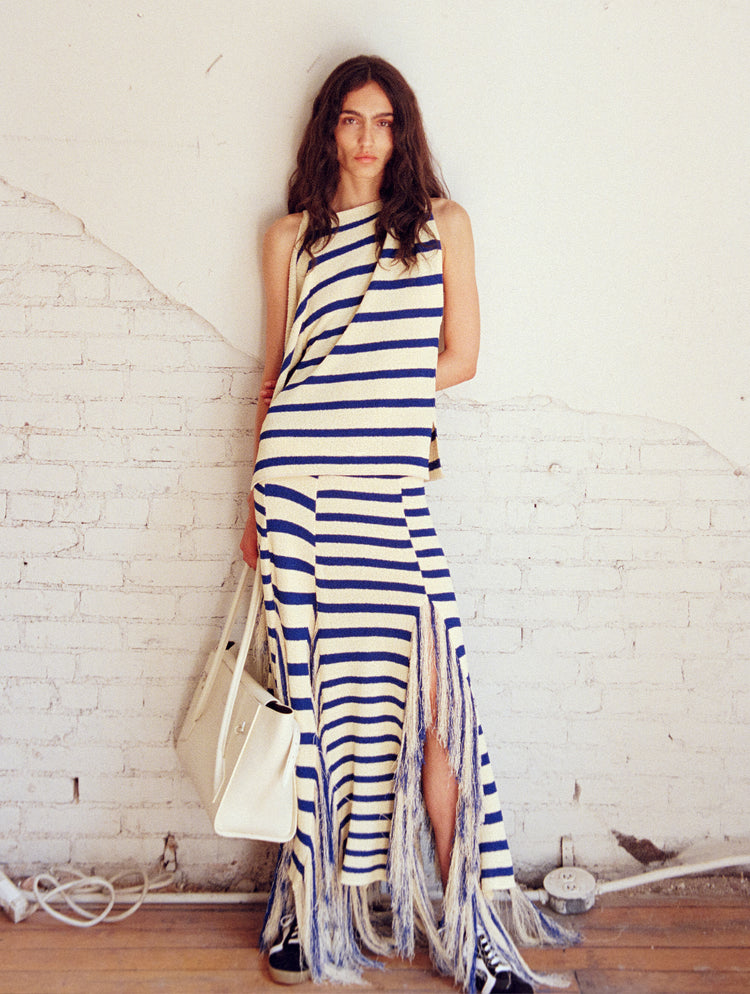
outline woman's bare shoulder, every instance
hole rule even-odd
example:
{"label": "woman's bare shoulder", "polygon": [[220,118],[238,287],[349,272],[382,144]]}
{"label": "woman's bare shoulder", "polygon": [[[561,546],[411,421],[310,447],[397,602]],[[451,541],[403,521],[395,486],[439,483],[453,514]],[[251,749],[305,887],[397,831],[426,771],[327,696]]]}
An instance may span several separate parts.
{"label": "woman's bare shoulder", "polygon": [[263,243],[263,254],[266,265],[287,268],[292,254],[299,230],[302,214],[289,214],[274,221],[266,231]]}
{"label": "woman's bare shoulder", "polygon": [[291,247],[296,239],[302,218],[302,213],[293,213],[282,217],[273,222],[267,230],[265,236],[265,241],[268,247],[282,248],[287,246]]}
{"label": "woman's bare shoulder", "polygon": [[454,201],[442,198],[435,198],[432,202],[435,221],[443,247],[444,252],[473,252],[473,236],[469,215],[461,205]]}
{"label": "woman's bare shoulder", "polygon": [[455,201],[445,198],[432,198],[432,205],[433,213],[438,225],[447,225],[453,228],[459,228],[464,227],[470,223],[468,214],[464,208]]}

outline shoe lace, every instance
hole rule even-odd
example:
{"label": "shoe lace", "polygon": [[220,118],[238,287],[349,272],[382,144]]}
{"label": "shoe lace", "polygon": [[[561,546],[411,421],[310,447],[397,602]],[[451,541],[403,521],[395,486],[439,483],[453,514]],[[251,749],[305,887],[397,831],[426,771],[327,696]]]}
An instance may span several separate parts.
{"label": "shoe lace", "polygon": [[477,937],[478,945],[481,957],[488,970],[496,977],[500,972],[508,969],[507,964],[501,960],[487,937],[483,932],[478,932]]}
{"label": "shoe lace", "polygon": [[297,920],[295,914],[289,914],[282,917],[280,923],[282,931],[282,935],[286,943],[294,942],[299,943],[298,926]]}

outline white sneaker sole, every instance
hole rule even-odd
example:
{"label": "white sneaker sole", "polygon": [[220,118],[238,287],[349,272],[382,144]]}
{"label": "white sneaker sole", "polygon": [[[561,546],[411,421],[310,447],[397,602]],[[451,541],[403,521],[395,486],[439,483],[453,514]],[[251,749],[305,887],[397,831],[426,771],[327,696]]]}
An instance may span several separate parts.
{"label": "white sneaker sole", "polygon": [[309,969],[304,971],[288,971],[279,969],[274,967],[269,964],[269,972],[273,981],[279,984],[288,985],[293,985],[298,984],[310,979],[311,974]]}

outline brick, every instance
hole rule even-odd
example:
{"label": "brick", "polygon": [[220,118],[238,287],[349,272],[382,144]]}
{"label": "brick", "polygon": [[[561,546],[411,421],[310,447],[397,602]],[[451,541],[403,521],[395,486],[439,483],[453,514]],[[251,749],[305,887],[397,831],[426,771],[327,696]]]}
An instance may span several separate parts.
{"label": "brick", "polygon": [[439,439],[446,438],[485,438],[488,432],[488,411],[483,405],[463,406],[447,406],[438,404],[436,419]]}
{"label": "brick", "polygon": [[713,627],[697,627],[679,628],[668,626],[640,629],[635,634],[635,655],[646,655],[652,657],[663,655],[674,657],[701,656],[708,661],[715,656],[723,656],[727,653],[728,639],[727,632]]}
{"label": "brick", "polygon": [[520,590],[522,581],[522,572],[520,566],[516,564],[495,563],[482,560],[478,562],[457,562],[452,565],[451,574],[455,591],[474,589],[488,589],[489,594],[493,595],[501,591]]}
{"label": "brick", "polygon": [[241,535],[236,528],[219,528],[208,531],[195,528],[183,537],[181,548],[185,556],[202,560],[208,560],[212,558],[219,558],[225,563],[230,562],[237,557]]}
{"label": "brick", "polygon": [[588,591],[615,590],[621,587],[621,574],[615,567],[578,566],[557,565],[532,565],[525,572],[524,583],[525,589],[549,592],[560,591]]}
{"label": "brick", "polygon": [[233,466],[221,467],[214,466],[208,467],[195,467],[184,468],[180,478],[181,490],[195,495],[208,494],[225,495],[239,493],[244,485],[239,469]]}
{"label": "brick", "polygon": [[117,336],[128,334],[130,318],[127,310],[106,305],[82,306],[28,306],[27,311],[29,319],[29,330],[35,332],[50,332],[83,337],[94,335]]}
{"label": "brick", "polygon": [[127,464],[120,465],[112,464],[87,464],[79,467],[79,490],[85,493],[119,494],[125,497],[140,497],[178,490],[178,470],[166,466],[154,467],[140,467]]}
{"label": "brick", "polygon": [[27,396],[25,378],[20,370],[14,369],[7,369],[0,367],[0,397],[16,399]]}
{"label": "brick", "polygon": [[552,627],[541,627],[530,630],[529,635],[530,640],[537,652],[546,650],[553,653],[593,654],[599,656],[609,656],[622,653],[627,643],[626,632],[610,627],[579,629]]}
{"label": "brick", "polygon": [[489,556],[491,560],[500,562],[525,560],[544,561],[577,562],[584,559],[584,536],[577,534],[562,535],[509,533],[492,534],[490,538]]}
{"label": "brick", "polygon": [[[126,575],[129,582],[138,586],[177,588],[207,588],[212,592],[218,590],[225,581],[229,570],[228,559],[223,558],[219,561],[213,560],[182,561],[178,560],[157,566],[149,560],[137,560],[126,565]],[[235,535],[235,544],[238,548],[239,537]]]}
{"label": "brick", "polygon": [[61,462],[73,464],[91,461],[98,463],[120,463],[124,461],[125,451],[122,439],[108,437],[87,432],[74,435],[34,435],[29,440],[29,455],[32,460],[39,462]]}
{"label": "brick", "polygon": [[730,468],[730,463],[726,458],[699,440],[695,440],[686,443],[675,445],[654,444],[642,445],[640,449],[640,463],[642,469],[648,471],[655,470],[663,472],[720,472]]}
{"label": "brick", "polygon": [[76,430],[80,425],[79,407],[76,403],[65,400],[44,401],[37,398],[32,399],[28,398],[16,401],[0,401],[0,422],[6,428],[32,428],[38,430]]}
{"label": "brick", "polygon": [[536,442],[530,449],[529,466],[534,469],[550,471],[554,469],[566,471],[572,471],[589,468],[596,465],[601,446],[582,440],[574,440],[556,439],[558,440]]}
{"label": "brick", "polygon": [[76,476],[74,467],[64,465],[54,466],[29,463],[6,464],[3,468],[3,484],[9,491],[65,494],[73,492],[76,486]]}
{"label": "brick", "polygon": [[18,805],[5,803],[0,808],[0,835],[6,838],[18,837],[21,833],[21,810]]}
{"label": "brick", "polygon": [[7,462],[19,459],[22,455],[24,450],[24,443],[22,438],[16,437],[8,434],[0,435],[0,462]]}
{"label": "brick", "polygon": [[102,513],[102,501],[98,498],[76,495],[55,501],[54,522],[65,523],[88,524],[100,520]]}
{"label": "brick", "polygon": [[12,496],[8,511],[8,520],[15,522],[27,521],[31,522],[50,523],[54,517],[55,507],[55,499],[51,497],[41,497],[26,494]]}
{"label": "brick", "polygon": [[195,313],[187,308],[171,304],[163,307],[144,307],[133,309],[133,333],[144,338],[156,338],[174,341],[187,342],[217,336],[216,331]]}
{"label": "brick", "polygon": [[[212,523],[217,524],[227,521],[228,509],[222,516],[217,509],[234,507],[235,499],[230,497],[223,500],[206,500],[198,502],[187,496],[179,497],[152,498],[148,504],[148,515],[147,522],[150,527],[170,527],[189,526],[194,523],[204,525]],[[198,503],[207,508],[214,510],[215,517],[210,521],[196,521],[196,512]]]}
{"label": "brick", "polygon": [[611,594],[591,594],[581,616],[589,624],[593,626],[614,624],[623,626],[674,625],[687,625],[690,619],[687,596],[632,595],[623,596],[619,591]]}
{"label": "brick", "polygon": [[155,649],[159,651],[179,650],[193,653],[197,652],[201,659],[213,648],[211,633],[202,626],[183,621],[179,624],[169,623],[147,623],[138,621],[128,624],[125,635],[128,647],[132,649]]}
{"label": "brick", "polygon": [[[20,336],[25,330],[25,312],[23,307],[10,304],[0,304],[0,333],[3,337],[3,344],[0,356],[0,362],[6,364],[10,361],[6,357],[5,343],[12,336]],[[3,242],[0,237],[0,259],[3,259]]]}
{"label": "brick", "polygon": [[57,266],[69,269],[83,269],[89,267],[117,267],[120,261],[110,249],[90,238],[79,238],[62,235],[48,234],[37,239],[34,246],[33,257],[34,263],[41,266]]}
{"label": "brick", "polygon": [[0,589],[0,613],[16,617],[65,617],[70,615],[74,612],[76,604],[76,595],[68,591],[39,589],[22,587],[13,589]]}
{"label": "brick", "polygon": [[512,498],[525,497],[540,500],[560,501],[575,500],[580,496],[578,492],[579,484],[576,474],[562,471],[528,471],[522,472],[501,469],[491,470],[488,475],[488,485],[490,490]]}
{"label": "brick", "polygon": [[27,756],[24,769],[40,769],[40,753],[74,736],[76,728],[76,718],[54,710],[33,706],[33,700],[24,707],[18,706],[13,712],[13,728],[23,730],[23,741],[27,747]]}
{"label": "brick", "polygon": [[710,527],[718,532],[735,532],[750,531],[750,511],[745,504],[720,503],[710,506]]}
{"label": "brick", "polygon": [[633,532],[651,532],[662,531],[666,528],[667,516],[667,508],[663,505],[650,503],[628,502],[624,508],[623,521],[623,528]]}
{"label": "brick", "polygon": [[554,624],[569,624],[575,621],[579,613],[579,597],[574,593],[537,593],[508,591],[506,592],[488,592],[485,596],[485,616],[489,619],[495,618],[500,621],[519,621],[522,625],[547,622]]}
{"label": "brick", "polygon": [[685,556],[687,560],[695,560],[705,563],[745,563],[750,561],[750,534],[743,536],[692,536],[685,539]]}
{"label": "brick", "polygon": [[[4,586],[11,586],[19,583],[21,578],[21,561],[20,557],[13,558],[3,557],[0,560],[0,583]],[[0,504],[3,502],[0,498]]]}
{"label": "brick", "polygon": [[64,285],[65,281],[65,273],[61,270],[49,268],[37,267],[19,270],[14,274],[12,292],[15,299],[24,299],[30,302],[47,299],[61,303],[65,301]]}
{"label": "brick", "polygon": [[109,498],[104,501],[101,514],[101,520],[103,524],[134,526],[146,526],[149,516],[149,501],[145,498]]}
{"label": "brick", "polygon": [[131,335],[114,337],[102,336],[88,339],[86,343],[86,357],[89,362],[103,367],[114,366],[132,366],[142,370],[153,369],[168,372],[183,367],[187,359],[187,345],[179,342],[170,342],[168,349],[162,340],[146,339]]}
{"label": "brick", "polygon": [[[22,266],[32,261],[39,243],[39,237],[32,233],[23,233],[11,232],[9,233],[0,233],[0,256],[3,266],[11,267]],[[0,284],[3,278],[0,277]]]}
{"label": "brick", "polygon": [[727,573],[725,586],[728,591],[735,593],[739,593],[750,594],[750,565],[730,569]]}
{"label": "brick", "polygon": [[79,651],[76,667],[76,672],[79,679],[109,680],[114,679],[140,679],[148,668],[153,657],[153,652],[137,652],[130,649],[124,651],[109,646],[106,652],[95,649],[83,650]]}
{"label": "brick", "polygon": [[45,556],[70,550],[78,546],[78,536],[74,529],[42,525],[33,525],[27,522],[25,525],[13,527],[6,526],[0,529],[0,542],[4,556],[19,554],[29,559],[39,555]]}
{"label": "brick", "polygon": [[681,495],[684,500],[713,501],[747,501],[750,496],[750,476],[737,476],[728,468],[726,472],[721,474],[706,473],[702,474],[688,474],[680,477],[681,489]]}
{"label": "brick", "polygon": [[30,393],[41,397],[58,396],[63,398],[116,399],[125,396],[125,382],[123,373],[115,370],[98,370],[79,367],[62,370],[58,369],[32,368],[27,371],[25,379]]}
{"label": "brick", "polygon": [[138,558],[147,557],[154,562],[154,569],[161,569],[160,562],[175,557],[181,540],[181,532],[174,530],[154,530],[135,527],[114,527],[97,527],[86,532],[84,540],[84,553],[87,557],[102,558],[112,557],[129,561]]}
{"label": "brick", "polygon": [[2,354],[0,360],[4,365],[35,366],[42,365],[46,366],[67,367],[82,364],[82,344],[74,338],[69,338],[34,335],[7,335],[2,337]]}
{"label": "brick", "polygon": [[727,593],[715,598],[691,598],[690,605],[690,624],[711,627],[744,626],[750,624],[750,599],[745,595],[733,596]]}
{"label": "brick", "polygon": [[176,606],[176,597],[169,593],[150,593],[123,591],[93,590],[82,590],[80,597],[80,612],[83,617],[138,619],[160,618],[169,621],[175,616]]}
{"label": "brick", "polygon": [[623,573],[624,589],[634,593],[705,593],[719,590],[721,585],[721,575],[719,571],[710,567],[692,566],[672,566],[657,567],[633,565],[625,568]]}
{"label": "brick", "polygon": [[[217,401],[215,408],[226,413],[239,403],[219,399],[225,398],[228,391],[229,382],[227,376],[220,372],[173,370],[166,375],[160,371],[144,369],[133,369],[130,378],[130,389],[134,397],[161,397],[167,395],[183,397],[196,402]],[[203,427],[199,413],[206,407],[205,403],[191,404],[190,417],[188,421],[188,427]],[[225,418],[223,425],[228,423]]]}
{"label": "brick", "polygon": [[509,653],[514,652],[521,648],[522,640],[520,627],[509,625],[470,625],[466,624],[463,631],[466,647],[471,660],[472,653]]}
{"label": "brick", "polygon": [[119,624],[83,620],[66,622],[53,620],[32,620],[27,623],[25,629],[28,648],[61,650],[64,646],[79,650],[95,648],[103,652],[122,647],[122,634]]}
{"label": "brick", "polygon": [[68,280],[68,285],[72,293],[74,301],[84,304],[89,302],[102,301],[109,299],[109,275],[105,272],[84,271],[70,273]]}
{"label": "brick", "polygon": [[117,836],[120,831],[121,818],[119,810],[91,805],[82,806],[73,804],[65,805],[49,805],[29,806],[24,809],[23,820],[23,832],[32,835],[44,836],[51,835],[74,835],[78,838],[110,836]]}
{"label": "brick", "polygon": [[243,430],[249,433],[253,430],[255,419],[255,404],[249,400],[243,399],[232,399],[222,395],[222,398],[205,403],[196,404],[189,409],[184,426],[192,431],[216,431]]}
{"label": "brick", "polygon": [[589,475],[585,487],[585,497],[590,500],[610,500],[615,499],[641,501],[655,500],[659,501],[679,499],[683,491],[680,478],[669,474],[619,473],[602,473]]}
{"label": "brick", "polygon": [[9,802],[30,802],[40,804],[50,804],[63,803],[72,801],[73,792],[72,779],[59,777],[34,775],[30,776],[6,775],[0,774],[0,793],[4,799],[4,805]]}
{"label": "brick", "polygon": [[18,622],[0,618],[0,649],[15,649],[19,645],[21,628]]}

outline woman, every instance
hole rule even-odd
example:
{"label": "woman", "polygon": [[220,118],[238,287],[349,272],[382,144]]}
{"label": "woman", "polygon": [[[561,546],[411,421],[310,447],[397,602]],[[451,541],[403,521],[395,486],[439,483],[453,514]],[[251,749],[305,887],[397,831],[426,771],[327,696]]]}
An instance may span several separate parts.
{"label": "woman", "polygon": [[[280,982],[350,980],[369,964],[360,947],[382,955],[413,955],[416,928],[426,935],[434,965],[470,991],[530,991],[533,978],[488,898],[496,889],[512,893],[517,922],[533,923],[535,936],[559,940],[561,934],[524,901],[515,885],[497,795],[472,696],[448,570],[425,505],[424,481],[440,473],[433,420],[435,392],[473,377],[479,348],[479,312],[470,221],[437,180],[415,96],[401,75],[382,59],[361,56],[344,62],[327,79],[314,103],[290,184],[289,215],[271,226],[264,241],[263,264],[266,306],[266,359],[256,421],[256,454],[250,517],[240,547],[252,567],[261,551],[271,669],[278,695],[296,711],[303,738],[297,767],[298,831],[280,854],[262,938],[272,976]],[[434,915],[418,842],[426,808],[444,892],[442,914]],[[391,895],[392,936],[381,936],[371,915],[370,898],[385,882]]]}

